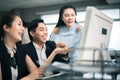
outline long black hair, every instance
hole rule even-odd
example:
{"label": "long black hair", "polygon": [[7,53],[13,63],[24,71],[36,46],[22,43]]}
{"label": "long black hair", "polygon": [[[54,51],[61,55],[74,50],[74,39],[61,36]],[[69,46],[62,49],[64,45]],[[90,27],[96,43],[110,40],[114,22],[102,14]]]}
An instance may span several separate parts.
{"label": "long black hair", "polygon": [[[65,25],[65,24],[62,19],[63,14],[65,10],[65,9],[72,8],[75,12],[76,16],[77,14],[75,7],[72,7],[74,6],[67,4],[69,5],[65,5],[60,9],[59,14],[59,18],[57,23],[55,27],[60,27]],[[76,20],[75,21],[76,23]]]}
{"label": "long black hair", "polygon": [[3,15],[2,16],[0,22],[0,42],[1,40],[4,36],[5,32],[4,34],[3,26],[6,25],[9,27],[11,27],[14,20],[16,16],[20,16],[20,15],[10,11],[11,12],[8,12]]}

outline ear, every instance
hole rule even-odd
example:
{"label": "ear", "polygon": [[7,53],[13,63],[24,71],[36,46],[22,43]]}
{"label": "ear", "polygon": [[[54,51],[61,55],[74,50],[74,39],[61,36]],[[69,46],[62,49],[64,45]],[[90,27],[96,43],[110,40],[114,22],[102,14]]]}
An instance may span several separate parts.
{"label": "ear", "polygon": [[30,34],[33,38],[34,36],[34,32],[32,31],[30,31]]}
{"label": "ear", "polygon": [[9,32],[9,27],[7,25],[3,25],[3,29],[5,32]]}

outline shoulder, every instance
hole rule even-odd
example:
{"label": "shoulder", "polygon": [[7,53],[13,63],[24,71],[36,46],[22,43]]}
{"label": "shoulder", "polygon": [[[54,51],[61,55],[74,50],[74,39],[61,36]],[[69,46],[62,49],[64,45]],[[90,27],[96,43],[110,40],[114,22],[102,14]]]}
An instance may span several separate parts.
{"label": "shoulder", "polygon": [[56,47],[56,43],[53,41],[48,41],[45,43],[46,47],[55,48]]}
{"label": "shoulder", "polygon": [[55,28],[54,28],[53,32],[56,34],[58,34],[60,30],[61,29],[57,27]]}
{"label": "shoulder", "polygon": [[28,48],[29,47],[33,45],[33,44],[34,43],[30,42],[23,45],[23,46]]}
{"label": "shoulder", "polygon": [[16,49],[20,51],[18,52],[22,52],[27,53],[31,50],[33,50],[32,43],[30,42],[31,43],[23,44],[22,44],[17,47],[19,49]]}
{"label": "shoulder", "polygon": [[7,50],[5,46],[4,42],[0,42],[0,52],[2,52],[6,50]]}
{"label": "shoulder", "polygon": [[46,43],[44,44],[49,45],[53,45],[57,44],[53,41],[46,41]]}

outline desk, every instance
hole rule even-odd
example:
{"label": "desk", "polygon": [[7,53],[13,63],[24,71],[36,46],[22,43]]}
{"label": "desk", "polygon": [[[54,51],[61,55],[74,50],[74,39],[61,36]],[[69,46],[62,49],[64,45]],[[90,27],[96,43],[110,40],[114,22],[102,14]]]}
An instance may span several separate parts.
{"label": "desk", "polygon": [[117,56],[118,57],[119,56],[120,58],[120,50],[110,50],[108,51],[111,56]]}
{"label": "desk", "polygon": [[[106,65],[102,66],[94,65],[84,65],[72,64],[68,64],[57,62],[56,62],[51,65],[47,67],[47,69],[52,70],[57,70],[69,73],[84,73],[82,74],[89,72],[94,72],[94,73],[98,72],[102,74],[107,73],[111,74],[112,78],[112,80],[116,80],[117,74],[120,73],[120,67],[119,67],[115,65]],[[88,80],[86,79],[81,79],[82,80]],[[94,80],[99,80],[97,79],[91,79]],[[78,77],[80,80],[80,78],[78,75],[77,79]],[[74,74],[73,76],[75,76]],[[90,78],[89,80],[91,80]],[[104,80],[103,78],[102,80]]]}
{"label": "desk", "polygon": [[[85,78],[78,76],[77,77],[75,73],[73,77],[73,74],[67,73],[65,73],[61,75],[48,78],[41,79],[44,80],[104,80],[102,79],[97,79],[91,78],[87,79],[89,78]],[[111,80],[109,79],[104,79],[107,80]]]}

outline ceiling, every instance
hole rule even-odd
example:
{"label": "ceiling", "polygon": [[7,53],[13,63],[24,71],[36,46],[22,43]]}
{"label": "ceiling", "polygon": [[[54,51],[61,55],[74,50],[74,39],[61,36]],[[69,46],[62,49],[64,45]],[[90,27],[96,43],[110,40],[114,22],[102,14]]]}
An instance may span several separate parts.
{"label": "ceiling", "polygon": [[[14,8],[30,8],[30,7],[37,7],[37,6],[49,6],[49,5],[62,4],[62,3],[77,2],[77,1],[81,1],[81,0],[0,0],[0,11],[6,11],[6,10],[14,9]],[[83,1],[83,0],[82,1]]]}
{"label": "ceiling", "polygon": [[77,2],[75,3],[79,2],[78,3],[80,2],[81,5],[83,1],[84,4],[84,1],[86,5],[88,3],[86,2],[95,1],[100,1],[97,3],[101,3],[103,1],[107,3],[108,4],[104,4],[107,5],[120,4],[120,0],[0,0],[0,12],[10,10],[16,8],[27,8],[41,6],[47,6],[61,4]]}

